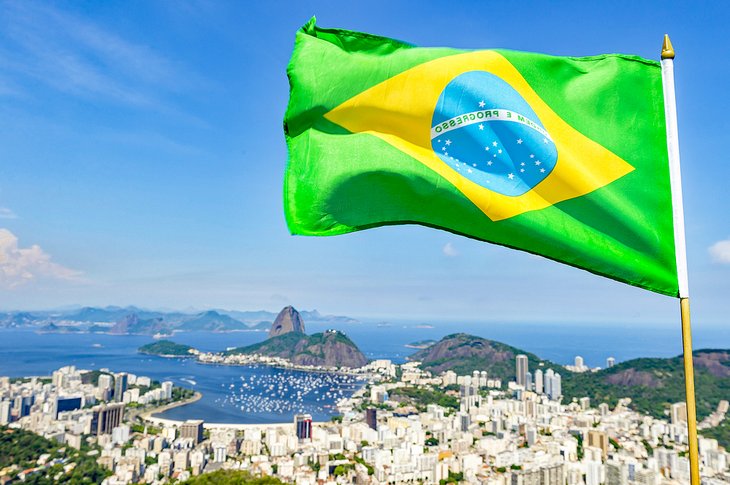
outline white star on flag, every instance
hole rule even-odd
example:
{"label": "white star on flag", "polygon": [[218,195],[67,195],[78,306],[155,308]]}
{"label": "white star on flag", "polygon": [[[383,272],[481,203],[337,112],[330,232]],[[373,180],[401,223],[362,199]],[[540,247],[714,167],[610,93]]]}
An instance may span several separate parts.
{"label": "white star on flag", "polygon": [[514,175],[515,174],[511,173],[509,175],[508,173],[508,177],[510,180],[514,179]]}
{"label": "white star on flag", "polygon": [[493,141],[492,145],[495,147],[498,145],[497,141]]}
{"label": "white star on flag", "polygon": [[450,139],[447,139],[445,143],[448,146],[452,143]]}
{"label": "white star on flag", "polygon": [[479,102],[479,107],[481,108],[485,107],[485,103],[483,100]]}
{"label": "white star on flag", "polygon": [[479,126],[478,124],[479,130],[483,130],[484,129],[484,125],[483,124],[479,124]]}
{"label": "white star on flag", "polygon": [[536,167],[537,166],[541,165],[541,163],[538,159],[535,163]]}
{"label": "white star on flag", "polygon": [[522,139],[518,139],[517,142],[517,144],[522,144],[523,142],[523,140]]}

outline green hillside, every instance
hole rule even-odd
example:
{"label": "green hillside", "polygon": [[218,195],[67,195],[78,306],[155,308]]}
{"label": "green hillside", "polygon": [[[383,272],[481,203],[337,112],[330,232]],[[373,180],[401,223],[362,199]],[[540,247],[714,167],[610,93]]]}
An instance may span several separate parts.
{"label": "green hillside", "polygon": [[194,356],[188,352],[194,348],[191,346],[180,344],[167,340],[160,340],[146,345],[139,348],[138,352],[145,354],[165,356],[170,356],[191,357]]}
{"label": "green hillside", "polygon": [[257,354],[283,358],[300,365],[359,367],[367,363],[367,359],[353,342],[343,333],[339,331],[328,331],[311,335],[295,332],[291,332],[270,338],[262,342],[245,347],[241,347],[230,350],[228,354]]}
{"label": "green hillside", "polygon": [[[26,430],[9,428],[4,426],[0,426],[0,469],[16,464],[20,469],[9,474],[12,479],[20,470],[36,469],[36,471],[28,476],[23,483],[46,484],[56,484],[101,483],[103,479],[111,473],[99,466],[95,461],[96,457],[87,454],[88,450],[85,445],[79,450],[58,443]],[[52,459],[63,459],[60,461],[39,466],[38,458],[44,454],[50,454]],[[70,464],[76,465],[68,471],[64,469]]]}
{"label": "green hillside", "polygon": [[[613,407],[620,398],[632,398],[631,408],[658,417],[666,417],[666,412],[670,404],[685,401],[683,361],[681,356],[670,358],[642,358],[630,360],[597,372],[574,373],[555,363],[541,359],[536,355],[502,343],[466,334],[451,334],[432,346],[413,354],[409,359],[422,362],[422,367],[437,374],[450,370],[462,375],[471,374],[473,370],[487,371],[490,378],[499,378],[505,383],[515,379],[515,356],[522,353],[528,357],[530,373],[539,368],[544,371],[550,368],[561,375],[563,402],[569,402],[580,397],[590,397],[594,406],[604,402]],[[721,399],[730,399],[730,350],[707,349],[694,351],[696,397],[698,418],[702,419],[714,411]]]}
{"label": "green hillside", "polygon": [[[680,355],[669,359],[655,358],[645,358],[633,359],[595,373],[571,374],[566,372],[563,381],[563,393],[567,401],[575,397],[589,396],[596,403],[604,402],[614,406],[619,398],[627,397],[631,398],[633,408],[656,417],[665,417],[665,411],[671,403],[685,401],[683,360]],[[730,399],[730,350],[721,350],[703,349],[694,352],[696,397],[698,418],[701,419],[713,412],[721,399]]]}

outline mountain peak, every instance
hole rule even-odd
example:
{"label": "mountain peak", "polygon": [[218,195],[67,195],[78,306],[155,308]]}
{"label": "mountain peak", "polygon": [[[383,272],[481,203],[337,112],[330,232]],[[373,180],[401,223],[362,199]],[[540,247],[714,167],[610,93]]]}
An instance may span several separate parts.
{"label": "mountain peak", "polygon": [[293,332],[305,334],[305,330],[304,323],[298,311],[293,306],[285,306],[277,316],[271,327],[269,334],[269,338],[274,337]]}

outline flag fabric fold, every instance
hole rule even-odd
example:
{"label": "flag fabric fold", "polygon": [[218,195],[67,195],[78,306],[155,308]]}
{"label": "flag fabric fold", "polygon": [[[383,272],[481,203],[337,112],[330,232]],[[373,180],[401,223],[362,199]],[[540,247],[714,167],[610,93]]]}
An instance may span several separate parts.
{"label": "flag fabric fold", "polygon": [[400,41],[352,31],[318,28],[313,19],[298,32],[289,68],[290,98],[284,122],[289,158],[285,177],[284,202],[287,222],[292,234],[326,236],[393,224],[418,224],[533,253],[629,284],[675,297],[678,290],[660,63],[633,56],[611,55],[577,58],[502,50],[464,50],[416,47]]}

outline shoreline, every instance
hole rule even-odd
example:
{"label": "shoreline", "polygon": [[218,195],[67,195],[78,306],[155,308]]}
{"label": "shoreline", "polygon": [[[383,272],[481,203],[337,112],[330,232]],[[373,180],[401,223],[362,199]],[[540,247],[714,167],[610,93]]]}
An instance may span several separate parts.
{"label": "shoreline", "polygon": [[194,361],[198,364],[207,365],[235,367],[247,367],[262,366],[284,370],[316,373],[335,374],[353,376],[360,376],[367,377],[366,374],[360,373],[353,370],[349,371],[321,369],[314,367],[301,366],[291,365],[291,366],[262,362],[240,363],[208,362],[197,359]]}
{"label": "shoreline", "polygon": [[138,417],[144,421],[148,421],[152,418],[156,418],[152,415],[162,413],[172,409],[194,403],[200,400],[203,396],[201,392],[195,391],[194,392],[193,396],[189,399],[166,404],[141,413]]}
{"label": "shoreline", "polygon": [[[159,417],[158,414],[163,413],[171,409],[188,405],[199,401],[202,397],[202,393],[195,391],[195,394],[190,399],[167,404],[145,412],[137,416],[143,421],[156,426],[165,427],[178,427],[186,422],[183,420],[177,420]],[[217,423],[204,421],[203,426],[206,429],[228,429],[239,430],[254,429],[262,427],[271,428],[285,429],[294,427],[293,422],[265,423]],[[330,422],[312,422],[312,426],[324,426]]]}
{"label": "shoreline", "polygon": [[[284,363],[271,362],[266,360],[248,362],[236,363],[220,361],[210,361],[199,358],[202,355],[210,356],[215,355],[226,357],[225,353],[205,352],[201,352],[193,348],[196,352],[184,355],[159,354],[137,351],[138,354],[169,359],[188,359],[193,358],[196,364],[244,367],[263,366],[285,370],[291,370],[305,372],[335,374],[353,376],[361,376],[366,379],[371,376],[367,373],[358,371],[363,367],[355,368],[348,368],[344,367],[334,368],[326,368],[315,366],[298,365],[290,362]],[[253,356],[256,354],[230,354],[233,355],[249,355]],[[268,357],[262,356],[256,356],[260,358],[269,359]]]}

